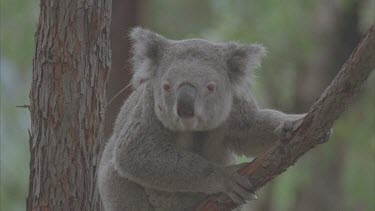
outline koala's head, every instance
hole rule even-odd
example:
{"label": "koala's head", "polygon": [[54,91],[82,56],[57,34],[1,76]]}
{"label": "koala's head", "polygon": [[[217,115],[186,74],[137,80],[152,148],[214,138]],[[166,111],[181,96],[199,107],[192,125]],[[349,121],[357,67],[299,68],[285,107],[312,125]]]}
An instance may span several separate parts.
{"label": "koala's head", "polygon": [[151,83],[154,91],[154,108],[157,116],[164,126],[172,130],[181,131],[200,131],[209,130],[217,127],[227,119],[230,113],[232,104],[234,98],[247,98],[250,93],[250,85],[252,77],[252,71],[260,65],[261,59],[265,54],[265,49],[259,44],[241,44],[233,42],[223,43],[216,43],[201,39],[192,39],[177,41],[167,39],[156,33],[140,28],[134,28],[130,36],[133,43],[133,65],[134,72],[132,84],[135,89],[145,83]]}

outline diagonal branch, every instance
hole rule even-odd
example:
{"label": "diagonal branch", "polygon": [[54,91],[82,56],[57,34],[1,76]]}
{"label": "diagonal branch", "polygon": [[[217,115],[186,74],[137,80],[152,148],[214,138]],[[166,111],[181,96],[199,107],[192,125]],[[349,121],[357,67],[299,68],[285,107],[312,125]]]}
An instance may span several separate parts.
{"label": "diagonal branch", "polygon": [[[362,85],[375,67],[375,26],[372,25],[366,35],[353,52],[340,71],[329,86],[324,92],[316,103],[312,107],[300,126],[296,130],[293,136],[285,143],[280,143],[271,149],[259,156],[241,170],[241,174],[248,175],[250,180],[254,186],[255,190],[259,189],[278,175],[284,172],[287,168],[291,166],[304,154],[312,148],[319,144],[322,137],[329,131],[333,124],[345,110],[359,92]],[[204,211],[229,211],[237,206],[223,194],[211,196],[198,205],[197,210]]]}

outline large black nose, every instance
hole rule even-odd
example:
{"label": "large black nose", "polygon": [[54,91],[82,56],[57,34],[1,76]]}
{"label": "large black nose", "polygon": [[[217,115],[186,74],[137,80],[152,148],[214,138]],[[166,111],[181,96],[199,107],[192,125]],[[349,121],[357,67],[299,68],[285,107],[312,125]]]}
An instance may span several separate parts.
{"label": "large black nose", "polygon": [[196,94],[196,88],[192,85],[189,83],[184,83],[179,86],[179,87],[177,91],[177,113],[179,117],[184,118],[189,118],[194,116],[194,106]]}

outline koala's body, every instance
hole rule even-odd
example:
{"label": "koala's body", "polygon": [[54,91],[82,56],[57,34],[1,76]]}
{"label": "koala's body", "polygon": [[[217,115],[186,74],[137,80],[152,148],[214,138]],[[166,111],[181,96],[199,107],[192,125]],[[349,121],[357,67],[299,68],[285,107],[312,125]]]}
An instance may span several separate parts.
{"label": "koala's body", "polygon": [[233,42],[223,43],[215,43],[199,39],[176,41],[170,40],[148,30],[137,28],[132,31],[134,75],[132,81],[134,91],[125,102],[116,121],[113,134],[106,146],[99,169],[99,189],[106,211],[135,210],[193,210],[208,194],[225,193],[236,203],[241,204],[254,197],[249,180],[237,173],[238,166],[234,165],[234,154],[253,156],[274,144],[279,139],[274,130],[287,122],[293,122],[304,115],[288,115],[278,111],[266,109],[259,109],[250,93],[250,86],[253,70],[259,66],[266,50],[259,44],[241,44]]}

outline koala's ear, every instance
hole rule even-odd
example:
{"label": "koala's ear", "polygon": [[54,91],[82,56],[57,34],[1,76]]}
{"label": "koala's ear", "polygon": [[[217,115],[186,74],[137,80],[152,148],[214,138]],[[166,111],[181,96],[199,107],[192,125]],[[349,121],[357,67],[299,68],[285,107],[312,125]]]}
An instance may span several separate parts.
{"label": "koala's ear", "polygon": [[132,44],[132,50],[133,58],[132,56],[133,68],[133,75],[132,82],[133,88],[138,87],[142,83],[152,78],[155,74],[155,70],[160,59],[163,53],[163,50],[167,44],[168,40],[162,36],[149,30],[138,27],[131,30],[130,37]]}
{"label": "koala's ear", "polygon": [[232,85],[234,92],[237,97],[244,97],[248,95],[251,85],[253,77],[253,71],[260,66],[262,59],[266,54],[266,50],[262,45],[258,44],[246,44],[232,43],[228,43],[227,48],[227,59],[228,75]]}

